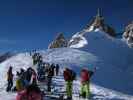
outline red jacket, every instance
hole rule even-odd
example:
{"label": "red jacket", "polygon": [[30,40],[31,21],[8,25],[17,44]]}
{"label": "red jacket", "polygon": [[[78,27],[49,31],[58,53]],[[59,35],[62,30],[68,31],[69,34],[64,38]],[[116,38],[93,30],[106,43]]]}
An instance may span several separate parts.
{"label": "red jacket", "polygon": [[70,81],[72,79],[71,72],[70,73],[69,69],[66,69],[63,74],[65,81]]}
{"label": "red jacket", "polygon": [[41,94],[40,94],[33,92],[28,95],[26,91],[27,90],[22,90],[24,91],[19,92],[16,97],[16,100],[42,100],[42,98]]}
{"label": "red jacket", "polygon": [[81,82],[85,82],[90,81],[90,77],[94,74],[93,73],[92,71],[88,71],[87,69],[83,69],[81,72],[80,77],[81,75]]}
{"label": "red jacket", "polygon": [[28,96],[27,95],[26,90],[19,92],[18,93],[16,97],[16,100],[28,100]]}

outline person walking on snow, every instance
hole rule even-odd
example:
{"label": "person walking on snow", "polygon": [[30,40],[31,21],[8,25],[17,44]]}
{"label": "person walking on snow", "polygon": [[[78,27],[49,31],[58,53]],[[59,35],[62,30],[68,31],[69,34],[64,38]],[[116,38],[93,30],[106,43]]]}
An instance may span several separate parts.
{"label": "person walking on snow", "polygon": [[80,74],[81,80],[81,85],[80,96],[84,98],[88,98],[90,95],[90,80],[91,76],[95,73],[94,72],[84,68],[85,69],[82,69]]}
{"label": "person walking on snow", "polygon": [[53,75],[52,76],[56,75],[55,74],[55,67],[54,63],[50,65],[51,70]]}
{"label": "person walking on snow", "polygon": [[48,69],[47,76],[48,74],[47,79],[47,88],[48,92],[51,92],[51,88],[52,80],[54,73],[53,72],[53,68],[51,67]]}
{"label": "person walking on snow", "polygon": [[37,85],[37,75],[34,69],[32,70],[32,74],[30,82],[32,84]]}
{"label": "person walking on snow", "polygon": [[13,79],[12,66],[10,66],[8,71],[7,74],[7,80],[8,84],[6,90],[7,92],[11,91],[11,90],[13,86]]}
{"label": "person walking on snow", "polygon": [[37,62],[37,53],[34,53],[32,56],[33,61],[33,65],[35,65]]}
{"label": "person walking on snow", "polygon": [[55,67],[56,72],[56,76],[58,76],[59,72],[59,65],[57,63]]}
{"label": "person walking on snow", "polygon": [[73,83],[73,79],[74,80],[76,76],[75,77],[75,72],[72,70],[68,68],[66,68],[63,73],[64,78],[66,82],[66,88],[67,100],[72,100],[72,92],[73,86],[72,88]]}

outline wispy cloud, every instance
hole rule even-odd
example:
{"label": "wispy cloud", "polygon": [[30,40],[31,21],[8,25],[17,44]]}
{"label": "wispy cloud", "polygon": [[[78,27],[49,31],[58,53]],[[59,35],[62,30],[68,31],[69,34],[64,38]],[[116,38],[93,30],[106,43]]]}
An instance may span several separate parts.
{"label": "wispy cloud", "polygon": [[16,44],[18,42],[15,40],[3,38],[0,38],[0,44],[4,44],[11,45]]}

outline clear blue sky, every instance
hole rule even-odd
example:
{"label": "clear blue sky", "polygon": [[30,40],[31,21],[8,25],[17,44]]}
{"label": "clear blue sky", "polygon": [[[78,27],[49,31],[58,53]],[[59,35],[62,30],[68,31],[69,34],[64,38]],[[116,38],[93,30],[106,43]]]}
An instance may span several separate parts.
{"label": "clear blue sky", "polygon": [[92,17],[96,15],[97,8],[101,8],[102,12],[102,14],[105,18],[106,23],[110,24],[111,25],[119,32],[123,30],[125,24],[126,24],[133,20],[133,0],[0,0],[0,52],[11,51],[20,51],[36,49],[46,49],[49,43],[53,40],[57,33],[62,32],[64,33],[66,37],[69,37],[76,32],[81,30],[90,20]]}

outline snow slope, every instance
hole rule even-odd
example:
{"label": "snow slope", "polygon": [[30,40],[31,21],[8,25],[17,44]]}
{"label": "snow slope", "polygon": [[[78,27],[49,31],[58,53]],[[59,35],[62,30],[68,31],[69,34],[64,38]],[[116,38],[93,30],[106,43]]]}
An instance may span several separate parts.
{"label": "snow slope", "polygon": [[[47,51],[40,51],[40,52],[43,56],[44,57],[44,61],[52,63],[55,61],[56,63],[58,62],[62,65],[63,65],[63,62],[68,61],[70,62],[66,63],[67,64],[71,65],[71,63],[72,63],[72,66],[71,67],[76,70],[81,67],[77,67],[73,66],[73,65],[73,61],[76,63],[74,63],[74,64],[79,65],[86,65],[87,67],[88,63],[87,62],[81,59],[81,60],[76,59],[80,57],[82,58],[86,57],[86,60],[90,60],[89,63],[93,64],[97,61],[95,56],[91,55],[93,54],[85,53],[85,52],[73,49],[70,49],[65,48],[61,49],[55,49]],[[1,64],[0,65],[0,100],[15,100],[15,93],[7,93],[5,92],[6,80],[5,76],[9,65],[12,65],[13,67],[14,73],[21,68],[26,68],[30,66],[34,67],[36,67],[32,65],[32,59],[29,53],[21,53],[9,59]],[[93,96],[92,95],[93,100],[132,100],[133,98],[132,96],[126,95],[109,89],[101,87],[101,86],[96,85],[92,84],[91,89]],[[62,76],[58,76],[53,79],[53,83],[56,88],[57,91],[56,92],[64,91],[64,84],[65,84]],[[74,100],[82,100],[77,96],[79,92],[79,86],[80,84],[78,78],[74,83],[73,92],[74,90]],[[44,100],[50,100],[48,98]],[[56,58],[57,60],[54,59]],[[63,55],[65,56],[62,56]]]}
{"label": "snow slope", "polygon": [[[93,55],[89,53],[77,50],[75,49],[64,48],[60,49],[55,49],[44,51],[40,51],[40,53],[43,57],[43,61],[50,63],[56,63],[61,65],[65,67],[71,64],[72,65],[78,66],[78,67],[82,66],[86,66],[91,63],[92,64],[94,64],[97,60],[97,58]],[[13,71],[15,72],[13,72],[15,75],[17,70],[18,72],[20,68],[24,68],[25,69],[29,67],[34,67],[32,63],[32,57],[28,54],[30,53],[21,53],[17,55],[12,57],[4,62],[0,64],[1,68],[0,66],[0,88],[4,86],[6,81],[6,73],[10,66],[13,66]],[[4,81],[3,79],[4,77]]]}
{"label": "snow slope", "polygon": [[59,49],[51,49],[50,51],[50,49],[46,51],[40,52],[42,54],[44,62],[45,61],[51,63],[57,63],[63,66],[70,66],[72,65],[80,67],[85,66],[87,66],[89,64],[95,64],[97,61],[98,63],[98,61],[97,57],[92,54],[82,51],[75,49],[65,48],[61,48]]}
{"label": "snow slope", "polygon": [[[133,49],[128,47],[126,43],[122,40],[113,38],[98,29],[91,31],[86,29],[82,31],[75,34],[70,41],[70,43],[69,43],[71,48],[77,48],[80,50],[86,51],[91,53],[95,55],[100,59],[102,60],[102,63],[100,63],[96,66],[100,67],[93,79],[96,84],[115,90],[125,93],[133,95],[133,60],[132,62],[133,56]],[[77,37],[78,39],[80,41],[77,41]]]}

